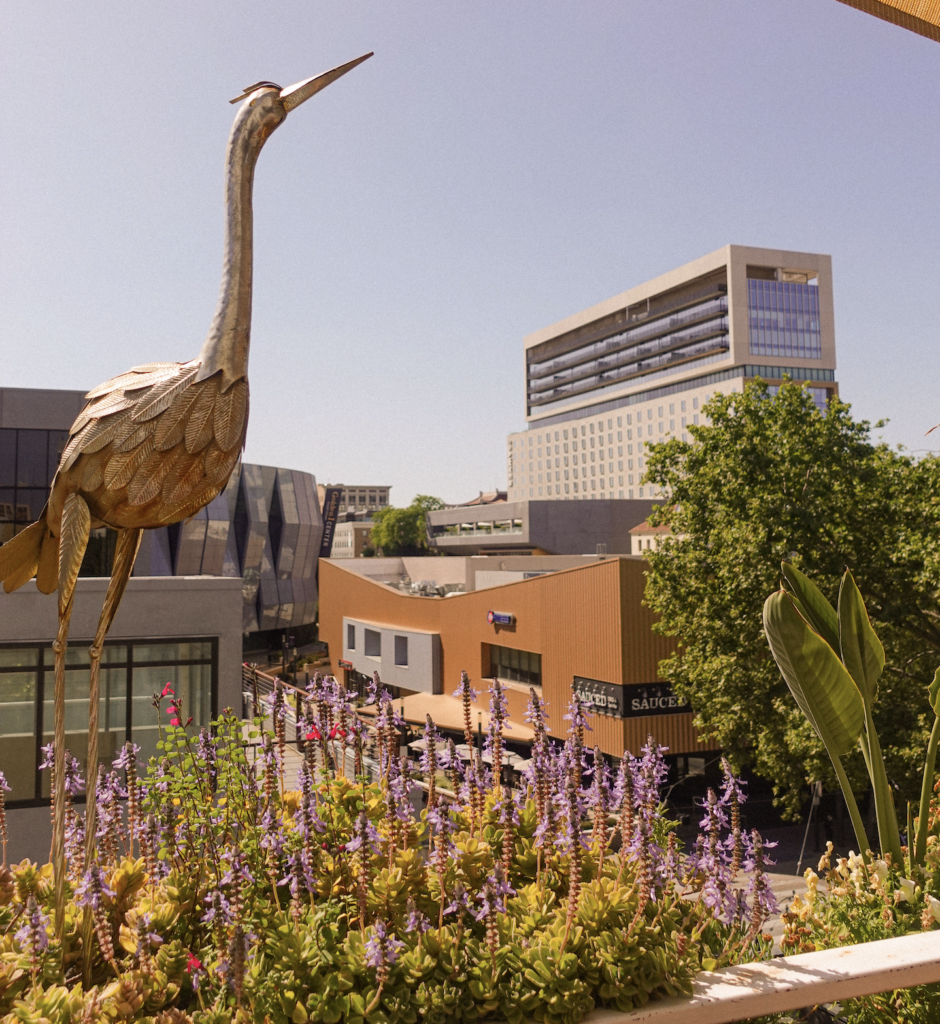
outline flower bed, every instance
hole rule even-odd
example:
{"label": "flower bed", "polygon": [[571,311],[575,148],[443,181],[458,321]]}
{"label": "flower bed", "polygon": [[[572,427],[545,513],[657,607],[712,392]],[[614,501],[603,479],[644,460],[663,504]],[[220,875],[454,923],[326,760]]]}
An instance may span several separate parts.
{"label": "flower bed", "polygon": [[[532,763],[519,791],[501,784],[506,701],[497,681],[491,687],[490,771],[477,750],[465,766],[428,720],[421,765],[412,765],[399,753],[399,725],[388,694],[378,688],[376,726],[370,733],[335,680],[315,678],[304,706],[304,754],[296,782],[285,778],[285,704],[280,690],[272,699],[273,732],[250,731],[231,712],[195,736],[170,688],[154,698],[158,709],[168,700],[171,725],[163,728],[159,756],[143,771],[130,744],[100,784],[93,862],[85,863],[82,817],[68,805],[67,896],[63,918],[56,922],[52,866],[4,865],[0,879],[0,1020],[7,1022],[149,1021],[156,1022],[402,1022],[495,1019],[573,1024],[598,1005],[628,1011],[660,996],[689,992],[696,971],[769,956],[771,942],[761,927],[775,905],[764,875],[761,837],[740,829],[741,784],[727,770],[722,793],[709,792],[699,839],[690,853],[681,852],[660,804],[664,751],[651,742],[637,759],[626,753],[615,772],[585,741],[585,709],[576,697],[568,711],[568,737],[563,747],[546,736],[544,707],[533,692],[527,719],[535,732]],[[467,744],[472,748],[469,681],[463,675],[457,694],[465,700]],[[419,776],[427,791],[426,807],[415,815],[413,797]],[[378,778],[370,781],[363,766],[369,749],[379,762]],[[755,873],[747,892],[731,885],[740,869]],[[70,794],[81,790],[76,766],[68,757]]]}

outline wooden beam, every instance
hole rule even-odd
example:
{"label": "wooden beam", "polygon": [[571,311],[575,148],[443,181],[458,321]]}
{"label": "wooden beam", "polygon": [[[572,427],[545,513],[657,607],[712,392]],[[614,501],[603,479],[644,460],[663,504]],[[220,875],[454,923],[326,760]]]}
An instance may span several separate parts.
{"label": "wooden beam", "polygon": [[597,1009],[585,1019],[584,1024],[729,1024],[759,1016],[805,1008],[917,985],[940,982],[940,931],[930,931],[884,940],[701,973],[696,978],[692,997],[673,997],[650,1003],[643,1009],[629,1013]]}
{"label": "wooden beam", "polygon": [[842,3],[930,39],[940,42],[940,0],[838,0]]}

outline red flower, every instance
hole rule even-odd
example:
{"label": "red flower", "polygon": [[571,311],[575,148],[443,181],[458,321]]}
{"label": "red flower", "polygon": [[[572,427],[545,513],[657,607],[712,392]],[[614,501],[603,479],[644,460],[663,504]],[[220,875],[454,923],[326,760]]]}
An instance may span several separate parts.
{"label": "red flower", "polygon": [[322,738],[319,730],[314,727],[311,731],[307,732],[306,737],[305,735],[306,740],[319,740]]}
{"label": "red flower", "polygon": [[194,955],[191,952],[188,957],[187,965],[186,969],[187,973],[191,973],[195,971],[203,969],[203,963]]}
{"label": "red flower", "polygon": [[334,725],[331,730],[329,736],[330,739],[335,739],[337,735],[345,739],[346,735],[345,730],[339,729],[338,725]]}
{"label": "red flower", "polygon": [[171,682],[168,681],[165,686],[162,692],[161,696],[165,697],[171,694],[175,696],[175,692],[172,687]]}
{"label": "red flower", "polygon": [[169,715],[176,715],[177,713],[175,706],[173,702],[171,702],[170,706],[164,710]]}
{"label": "red flower", "polygon": [[171,719],[171,725],[174,726],[180,726],[181,724],[180,719],[176,717],[175,717]]}

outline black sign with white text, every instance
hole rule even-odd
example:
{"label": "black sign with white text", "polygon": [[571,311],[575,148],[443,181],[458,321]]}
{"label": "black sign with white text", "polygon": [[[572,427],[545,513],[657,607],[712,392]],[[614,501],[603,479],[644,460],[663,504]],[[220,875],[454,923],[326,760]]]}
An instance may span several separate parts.
{"label": "black sign with white text", "polygon": [[575,675],[573,679],[573,689],[581,699],[591,703],[594,713],[620,718],[663,715],[692,712],[691,706],[678,698],[667,683],[636,684],[621,686]]}

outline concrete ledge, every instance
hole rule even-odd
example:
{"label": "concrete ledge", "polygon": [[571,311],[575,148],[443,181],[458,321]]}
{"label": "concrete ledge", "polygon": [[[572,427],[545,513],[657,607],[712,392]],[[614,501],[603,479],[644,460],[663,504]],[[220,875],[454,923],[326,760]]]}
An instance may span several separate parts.
{"label": "concrete ledge", "polygon": [[642,1010],[625,1013],[607,1010],[595,1011],[584,1020],[586,1024],[730,1024],[750,1018],[925,984],[940,982],[940,931],[931,931],[867,943],[701,973],[695,979],[692,998],[672,997],[650,1004]]}

